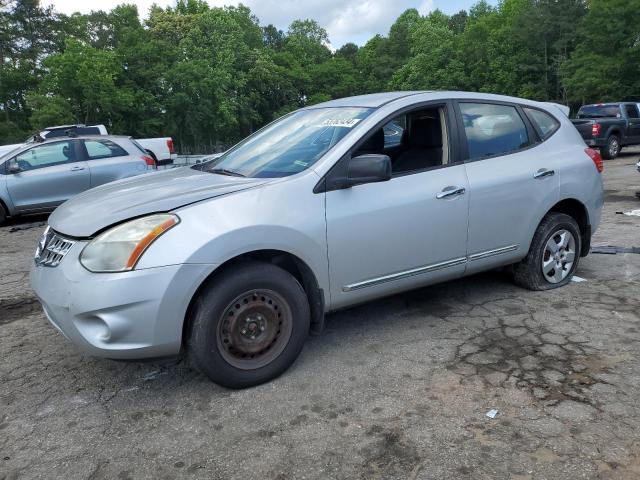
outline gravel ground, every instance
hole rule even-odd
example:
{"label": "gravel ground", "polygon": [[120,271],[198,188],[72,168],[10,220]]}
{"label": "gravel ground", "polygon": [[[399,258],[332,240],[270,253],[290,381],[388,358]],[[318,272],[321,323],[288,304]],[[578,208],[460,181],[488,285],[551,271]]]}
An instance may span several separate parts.
{"label": "gravel ground", "polygon": [[[131,363],[94,359],[81,354],[49,325],[29,288],[27,271],[45,218],[29,218],[0,229],[0,478],[145,478],[324,479],[328,478],[493,479],[638,479],[640,473],[640,254],[592,255],[582,260],[577,274],[588,280],[549,292],[531,292],[512,286],[506,273],[493,272],[404,294],[328,316],[326,332],[309,340],[300,358],[284,376],[263,386],[242,391],[225,391],[177,360]],[[594,245],[640,246],[640,218],[615,213],[640,207],[633,193],[640,188],[640,176],[632,165],[639,158],[637,149],[605,164],[606,202],[602,226],[594,239]],[[493,420],[484,415],[493,408],[499,412]]]}

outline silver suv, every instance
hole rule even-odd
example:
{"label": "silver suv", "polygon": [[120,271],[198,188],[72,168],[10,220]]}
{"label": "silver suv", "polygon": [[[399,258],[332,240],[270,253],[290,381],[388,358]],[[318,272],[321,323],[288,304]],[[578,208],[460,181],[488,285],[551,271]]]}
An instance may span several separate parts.
{"label": "silver suv", "polygon": [[34,144],[27,144],[0,157],[0,225],[10,216],[51,211],[74,195],[99,185],[116,180],[141,174],[156,169],[155,162],[144,149],[129,137],[113,136],[90,136],[59,137]]}
{"label": "silver suv", "polygon": [[70,340],[92,355],[130,359],[174,355],[184,350],[196,366],[217,383],[236,388],[260,384],[280,374],[295,361],[310,330],[322,330],[324,314],[376,298],[510,264],[517,285],[542,291],[568,284],[581,256],[588,254],[591,237],[599,222],[603,198],[601,157],[586,145],[567,117],[556,106],[511,97],[459,92],[397,92],[345,98],[298,110],[266,126],[224,154],[205,163],[105,185],[79,195],[53,212],[37,250],[30,281],[50,320]]}

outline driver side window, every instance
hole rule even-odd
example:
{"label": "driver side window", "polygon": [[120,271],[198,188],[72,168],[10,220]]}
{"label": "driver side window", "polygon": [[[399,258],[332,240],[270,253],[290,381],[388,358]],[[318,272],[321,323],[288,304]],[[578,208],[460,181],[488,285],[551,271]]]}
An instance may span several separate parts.
{"label": "driver side window", "polygon": [[59,164],[68,163],[76,161],[74,145],[72,141],[62,141],[60,142],[49,143],[42,145],[36,146],[17,155],[14,160],[23,171],[47,167]]}
{"label": "driver side window", "polygon": [[445,106],[438,105],[409,111],[390,120],[381,128],[370,134],[366,141],[360,146],[353,156],[368,154],[383,154],[389,156],[391,160],[393,175],[401,175],[419,172],[448,165],[449,163],[449,147]]}

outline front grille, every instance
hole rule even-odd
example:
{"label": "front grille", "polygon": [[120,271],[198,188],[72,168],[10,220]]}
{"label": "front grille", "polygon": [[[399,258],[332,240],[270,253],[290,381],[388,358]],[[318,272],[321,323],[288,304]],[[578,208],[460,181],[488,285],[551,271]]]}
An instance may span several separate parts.
{"label": "front grille", "polygon": [[35,263],[38,265],[48,267],[57,267],[75,243],[74,241],[64,238],[56,233],[48,226],[39,242],[35,257]]}

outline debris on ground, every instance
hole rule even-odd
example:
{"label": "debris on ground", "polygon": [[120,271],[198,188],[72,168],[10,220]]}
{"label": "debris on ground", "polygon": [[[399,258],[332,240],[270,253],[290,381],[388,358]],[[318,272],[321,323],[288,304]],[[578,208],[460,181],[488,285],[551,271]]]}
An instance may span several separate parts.
{"label": "debris on ground", "polygon": [[498,412],[498,410],[496,409],[490,409],[486,414],[486,416],[492,419],[493,419],[497,416]]}
{"label": "debris on ground", "polygon": [[586,282],[587,280],[587,279],[577,276],[574,275],[571,280],[573,282],[579,283]]}
{"label": "debris on ground", "polygon": [[629,216],[639,216],[640,218],[640,209],[634,209],[636,210],[627,211],[629,212],[625,212],[622,214]]}
{"label": "debris on ground", "polygon": [[614,255],[618,253],[627,253],[640,254],[640,247],[625,247],[615,246],[605,245],[607,246],[601,245],[603,246],[595,246],[591,247],[590,253],[601,254],[610,254]]}

